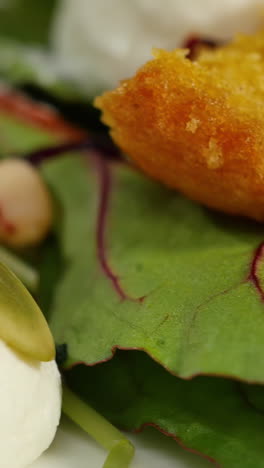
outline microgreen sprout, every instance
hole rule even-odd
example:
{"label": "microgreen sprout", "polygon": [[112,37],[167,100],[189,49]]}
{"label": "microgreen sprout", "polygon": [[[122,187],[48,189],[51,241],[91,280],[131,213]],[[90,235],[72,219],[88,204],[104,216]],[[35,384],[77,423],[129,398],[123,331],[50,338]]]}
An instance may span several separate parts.
{"label": "microgreen sprout", "polygon": [[63,397],[63,412],[78,425],[104,448],[109,452],[109,453],[102,468],[128,468],[134,455],[134,448],[131,442],[125,438],[123,434],[101,415],[75,395],[68,387],[64,386]]}

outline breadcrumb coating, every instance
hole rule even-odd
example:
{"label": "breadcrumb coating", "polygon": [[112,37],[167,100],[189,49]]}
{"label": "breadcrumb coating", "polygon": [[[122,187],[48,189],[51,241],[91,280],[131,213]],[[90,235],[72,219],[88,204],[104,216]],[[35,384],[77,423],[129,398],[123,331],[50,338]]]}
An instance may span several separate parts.
{"label": "breadcrumb coating", "polygon": [[201,51],[196,61],[191,61],[186,57],[188,50],[177,50],[170,52],[162,50],[154,50],[154,58],[139,69],[134,77],[123,81],[117,89],[105,93],[95,100],[95,105],[104,112],[102,119],[110,128],[112,138],[137,166],[150,176],[178,190],[190,198],[218,210],[235,215],[244,215],[264,222],[264,31],[253,36],[237,36],[233,42],[218,49]]}

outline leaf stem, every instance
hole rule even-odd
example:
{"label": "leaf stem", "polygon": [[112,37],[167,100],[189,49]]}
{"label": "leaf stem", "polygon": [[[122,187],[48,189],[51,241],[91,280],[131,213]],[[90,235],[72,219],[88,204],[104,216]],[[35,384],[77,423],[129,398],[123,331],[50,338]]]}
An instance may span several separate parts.
{"label": "leaf stem", "polygon": [[8,268],[14,272],[27,288],[32,292],[36,292],[38,285],[39,280],[39,276],[36,270],[27,264],[22,260],[18,257],[0,245],[0,262],[7,266]]}
{"label": "leaf stem", "polygon": [[129,440],[127,440],[121,432],[117,429],[101,415],[75,395],[68,387],[64,386],[63,395],[63,412],[109,452],[105,462],[102,468],[128,468],[134,455],[134,447]]}

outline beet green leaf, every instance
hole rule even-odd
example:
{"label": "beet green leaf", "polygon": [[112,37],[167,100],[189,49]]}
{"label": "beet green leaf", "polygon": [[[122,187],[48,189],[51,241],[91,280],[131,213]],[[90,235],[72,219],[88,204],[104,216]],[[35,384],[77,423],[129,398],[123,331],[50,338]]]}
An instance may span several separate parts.
{"label": "beet green leaf", "polygon": [[217,466],[229,468],[237,467],[248,468],[264,468],[263,429],[263,414],[247,400],[247,392],[258,393],[258,398],[264,398],[264,390],[262,386],[242,386],[237,382],[223,378],[199,377],[188,382],[173,376],[142,352],[124,352],[118,351],[116,355],[110,362],[89,368],[85,366],[76,366],[68,375],[68,380],[74,390],[115,424],[129,430],[139,430],[149,425],[153,425],[177,440],[179,444],[185,448],[190,448],[195,452],[201,453]]}
{"label": "beet green leaf", "polygon": [[57,287],[49,320],[57,342],[68,344],[69,356],[66,366],[82,361],[93,364],[110,358],[114,348],[144,349],[151,357],[179,376],[188,377],[203,373],[231,376],[250,381],[264,382],[264,324],[262,240],[264,235],[262,226],[213,213],[194,203],[146,179],[125,164],[109,162],[98,157],[70,155],[46,164],[45,175],[63,209],[63,217],[60,222],[59,237],[62,251],[67,267]]}

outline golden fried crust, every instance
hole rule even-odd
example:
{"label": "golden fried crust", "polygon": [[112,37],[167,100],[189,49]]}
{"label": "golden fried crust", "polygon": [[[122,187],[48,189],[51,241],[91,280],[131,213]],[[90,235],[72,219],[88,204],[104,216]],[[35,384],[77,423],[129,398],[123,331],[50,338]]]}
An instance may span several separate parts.
{"label": "golden fried crust", "polygon": [[229,213],[248,216],[264,222],[264,33],[251,38],[239,37],[231,44],[214,52],[204,51],[195,63],[185,58],[186,51],[178,50],[173,52],[155,51],[155,58],[142,67],[133,78],[123,81],[117,89],[106,93],[95,100],[95,105],[103,111],[103,121],[110,126],[113,139],[121,148],[145,173],[169,186],[177,189],[189,197],[211,207]]}

